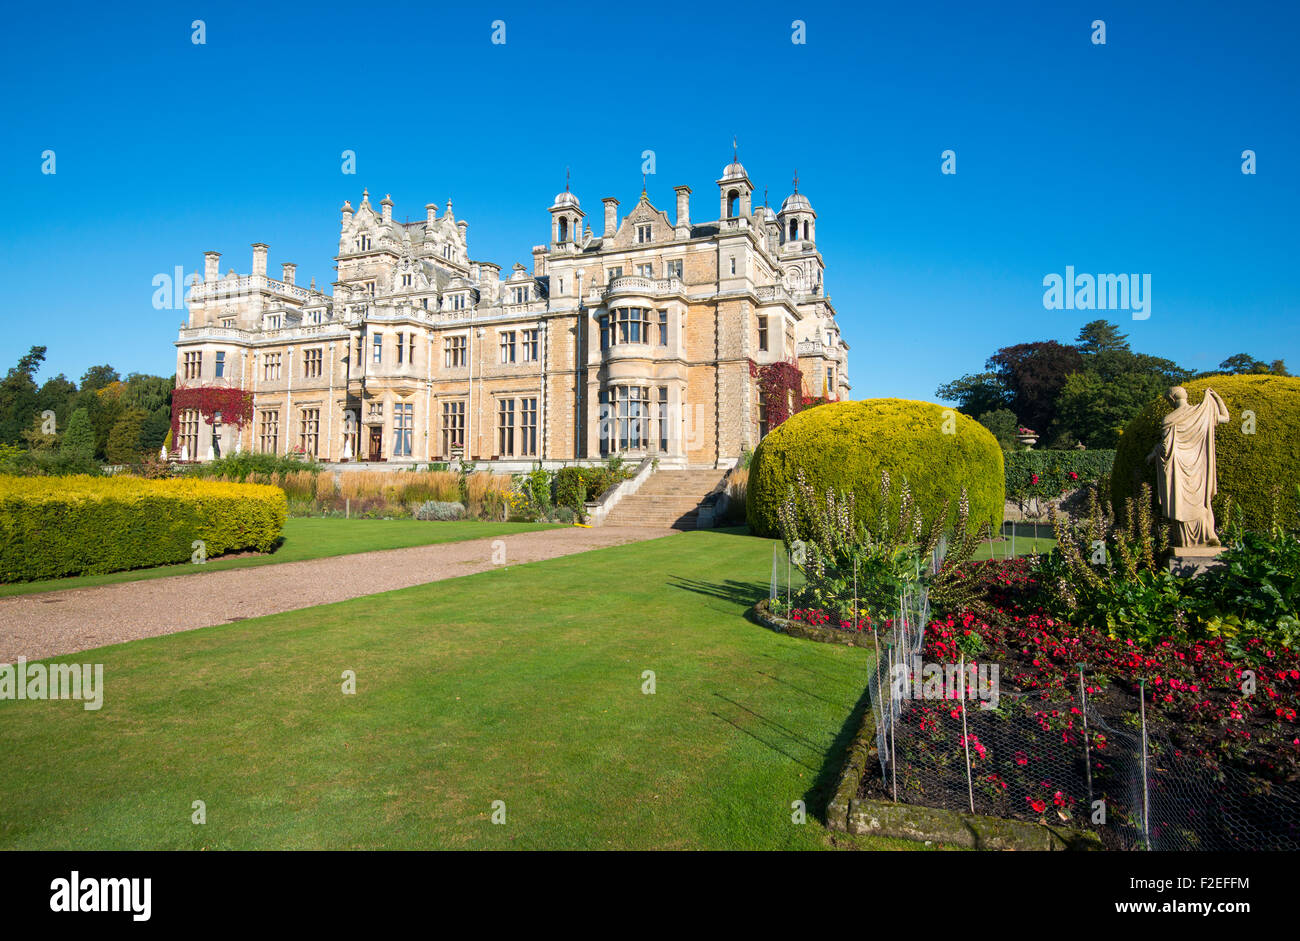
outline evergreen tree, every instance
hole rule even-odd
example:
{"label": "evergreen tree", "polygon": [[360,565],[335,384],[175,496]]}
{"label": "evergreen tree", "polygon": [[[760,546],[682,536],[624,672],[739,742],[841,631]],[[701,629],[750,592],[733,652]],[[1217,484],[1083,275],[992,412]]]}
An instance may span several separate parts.
{"label": "evergreen tree", "polygon": [[141,435],[147,414],[139,409],[127,409],[112,427],[106,443],[106,456],[109,462],[115,464],[128,464],[138,461],[141,455]]}
{"label": "evergreen tree", "polygon": [[87,410],[80,407],[71,414],[60,444],[60,454],[88,459],[93,458],[95,449],[94,433]]}

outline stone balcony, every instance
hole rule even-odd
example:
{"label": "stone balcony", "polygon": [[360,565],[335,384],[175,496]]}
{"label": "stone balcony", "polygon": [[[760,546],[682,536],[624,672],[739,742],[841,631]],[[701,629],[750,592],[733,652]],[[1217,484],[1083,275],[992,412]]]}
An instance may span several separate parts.
{"label": "stone balcony", "polygon": [[629,295],[647,297],[656,297],[681,293],[683,289],[683,282],[678,277],[656,278],[636,275],[613,277],[603,289],[599,286],[593,287],[588,296],[592,301],[608,300],[616,297]]}

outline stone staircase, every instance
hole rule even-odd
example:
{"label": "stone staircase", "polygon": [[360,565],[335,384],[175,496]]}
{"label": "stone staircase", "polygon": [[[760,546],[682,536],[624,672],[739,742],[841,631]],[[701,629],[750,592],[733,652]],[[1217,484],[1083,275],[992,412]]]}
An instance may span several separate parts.
{"label": "stone staircase", "polygon": [[651,475],[635,494],[623,496],[605,519],[605,525],[684,529],[696,529],[698,503],[723,479],[725,471],[720,469],[702,470],[659,470]]}

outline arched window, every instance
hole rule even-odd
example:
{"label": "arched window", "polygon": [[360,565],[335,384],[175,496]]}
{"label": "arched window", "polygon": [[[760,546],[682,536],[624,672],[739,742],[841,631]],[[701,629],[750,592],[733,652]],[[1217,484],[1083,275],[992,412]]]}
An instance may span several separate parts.
{"label": "arched window", "polygon": [[558,234],[558,241],[562,243],[568,241],[568,222],[566,218],[562,217],[559,219]]}
{"label": "arched window", "polygon": [[736,217],[738,213],[739,195],[738,191],[733,189],[727,194],[727,214],[728,218],[732,218]]}
{"label": "arched window", "polygon": [[809,237],[809,225],[806,220],[803,224],[803,237],[806,241]]}
{"label": "arched window", "polygon": [[791,220],[790,227],[789,240],[794,241],[798,239],[798,220]]}

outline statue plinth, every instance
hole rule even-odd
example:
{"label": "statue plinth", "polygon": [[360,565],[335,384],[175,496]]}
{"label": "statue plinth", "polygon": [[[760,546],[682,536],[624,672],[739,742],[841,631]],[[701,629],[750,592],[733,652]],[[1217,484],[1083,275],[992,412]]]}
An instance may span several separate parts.
{"label": "statue plinth", "polygon": [[1186,577],[1194,577],[1223,564],[1217,557],[1227,550],[1225,546],[1189,546],[1175,548],[1173,556],[1169,559],[1169,569],[1171,573]]}

